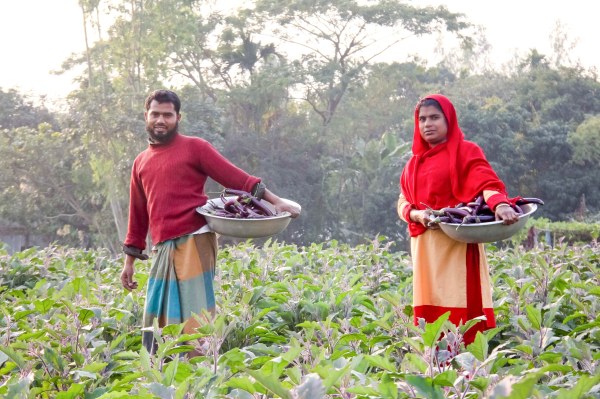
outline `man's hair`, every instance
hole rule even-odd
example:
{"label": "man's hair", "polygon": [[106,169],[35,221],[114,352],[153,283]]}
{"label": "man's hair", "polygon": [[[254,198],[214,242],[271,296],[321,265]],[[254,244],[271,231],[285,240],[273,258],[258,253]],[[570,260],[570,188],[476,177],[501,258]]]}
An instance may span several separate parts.
{"label": "man's hair", "polygon": [[417,115],[420,110],[423,107],[433,106],[438,110],[443,113],[444,113],[442,108],[440,104],[437,100],[431,98],[427,98],[420,101],[417,106]]}
{"label": "man's hair", "polygon": [[149,109],[152,101],[156,101],[160,104],[167,103],[172,103],[177,115],[180,112],[181,102],[177,94],[172,91],[168,90],[161,90],[163,89],[154,91],[147,99],[145,103],[147,112]]}

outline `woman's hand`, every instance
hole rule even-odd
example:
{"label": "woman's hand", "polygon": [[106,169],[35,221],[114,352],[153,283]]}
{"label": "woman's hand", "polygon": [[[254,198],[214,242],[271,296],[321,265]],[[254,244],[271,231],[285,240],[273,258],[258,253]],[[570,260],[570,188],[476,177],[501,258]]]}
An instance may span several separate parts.
{"label": "woman's hand", "polygon": [[430,227],[429,222],[433,219],[431,210],[411,210],[409,216],[412,222],[421,224],[425,227],[432,230],[436,230],[440,229],[439,224],[432,224]]}
{"label": "woman's hand", "polygon": [[495,218],[498,222],[498,220],[503,220],[503,225],[511,225],[517,222],[519,218],[518,214],[509,206],[500,206],[500,203],[495,210]]}

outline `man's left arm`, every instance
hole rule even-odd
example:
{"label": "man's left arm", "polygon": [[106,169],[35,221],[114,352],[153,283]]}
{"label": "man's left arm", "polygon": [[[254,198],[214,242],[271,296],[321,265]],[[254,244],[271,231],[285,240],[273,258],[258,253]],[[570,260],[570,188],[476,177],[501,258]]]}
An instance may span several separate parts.
{"label": "man's left arm", "polygon": [[264,190],[263,198],[274,205],[277,214],[284,212],[289,212],[294,219],[300,214],[300,209],[277,196],[265,187],[260,178],[252,176],[234,165],[217,151],[210,143],[203,141],[204,145],[201,151],[201,166],[205,174],[223,186],[229,188],[248,192],[259,197]]}

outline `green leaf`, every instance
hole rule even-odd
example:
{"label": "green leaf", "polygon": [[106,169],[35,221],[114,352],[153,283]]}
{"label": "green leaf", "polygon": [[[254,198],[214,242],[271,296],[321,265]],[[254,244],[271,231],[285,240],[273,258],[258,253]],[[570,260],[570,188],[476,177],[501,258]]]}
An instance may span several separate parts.
{"label": "green leaf", "polygon": [[397,369],[394,364],[390,363],[388,359],[382,357],[377,355],[372,356],[370,355],[365,355],[365,359],[369,362],[370,365],[378,368],[392,372],[397,372]]}
{"label": "green leaf", "polygon": [[177,346],[174,346],[176,347],[170,349],[165,352],[165,356],[170,356],[174,354],[183,353],[189,352],[194,350],[195,348],[194,346],[190,345],[181,345]]}
{"label": "green leaf", "polygon": [[600,375],[589,377],[585,375],[581,375],[576,385],[572,388],[568,390],[561,388],[557,397],[557,399],[580,399],[584,397],[591,389],[593,387],[600,382]]}
{"label": "green leaf", "polygon": [[522,344],[515,346],[513,349],[521,351],[528,354],[528,355],[532,355],[533,354],[533,350],[530,346]]}
{"label": "green leaf", "polygon": [[26,364],[25,360],[21,354],[15,351],[12,347],[8,347],[0,346],[0,351],[1,351],[6,355],[22,370],[24,370]]}
{"label": "green leaf", "polygon": [[175,375],[176,375],[179,362],[179,357],[177,356],[170,362],[169,362],[165,370],[164,371],[165,377],[162,382],[164,386],[170,386],[174,383]]}
{"label": "green leaf", "polygon": [[301,382],[302,376],[302,372],[300,368],[298,367],[292,367],[294,368],[289,368],[285,370],[284,374],[288,376],[294,384],[299,385]]}
{"label": "green leaf", "polygon": [[322,382],[324,389],[325,392],[328,392],[330,388],[332,388],[335,383],[349,372],[352,365],[351,363],[348,363],[344,368],[330,372],[330,374]]}
{"label": "green leaf", "polygon": [[283,399],[293,399],[291,392],[283,387],[277,376],[274,374],[266,375],[262,372],[253,370],[243,367],[238,367],[243,371],[251,376],[260,384],[265,388],[270,391],[279,396]]}
{"label": "green leaf", "polygon": [[429,377],[423,377],[415,375],[407,375],[405,378],[407,383],[415,388],[424,398],[431,399],[444,399],[445,397],[443,392],[441,388],[437,385],[433,385],[433,380]]}
{"label": "green leaf", "polygon": [[442,328],[444,324],[448,319],[450,315],[450,312],[446,312],[446,313],[439,317],[434,323],[430,323],[426,324],[425,328],[425,332],[423,335],[423,341],[426,347],[432,347],[436,344],[442,333]]}
{"label": "green leaf", "polygon": [[101,310],[96,308],[82,308],[79,313],[78,318],[83,324],[93,317],[98,317],[96,318],[101,319]]}
{"label": "green leaf", "polygon": [[398,388],[388,373],[384,373],[382,377],[381,381],[378,385],[378,389],[380,393],[384,399],[398,399]]}
{"label": "green leaf", "polygon": [[48,347],[44,347],[44,351],[43,358],[46,364],[54,367],[58,371],[62,373],[65,369],[67,365],[65,359],[60,356],[54,349]]}
{"label": "green leaf", "polygon": [[542,325],[542,319],[541,310],[536,308],[532,305],[527,305],[526,308],[527,312],[527,316],[532,325],[532,326],[535,330],[539,330]]}
{"label": "green leaf", "polygon": [[438,385],[452,387],[458,376],[457,372],[454,370],[447,370],[442,373],[438,374],[433,380],[433,385]]}
{"label": "green leaf", "polygon": [[369,387],[360,386],[356,386],[354,387],[348,388],[347,387],[346,392],[361,395],[372,396],[376,397],[380,395],[379,391],[373,388]]}
{"label": "green leaf", "polygon": [[181,333],[182,332],[185,325],[185,323],[180,323],[182,324],[173,324],[165,326],[162,331],[162,336],[169,335],[174,337],[178,337]]}
{"label": "green leaf", "polygon": [[133,351],[122,351],[124,352],[115,353],[117,354],[113,355],[113,358],[117,360],[133,359],[137,359],[139,358],[139,354]]}
{"label": "green leaf", "polygon": [[186,397],[186,393],[188,393],[188,391],[190,384],[190,379],[188,379],[181,383],[180,384],[175,393],[175,395],[174,399],[183,399]]}
{"label": "green leaf", "polygon": [[232,378],[224,385],[227,387],[242,389],[252,394],[254,394],[256,391],[252,382],[246,377],[243,377],[239,378]]}
{"label": "green leaf", "polygon": [[541,372],[537,372],[528,375],[527,377],[519,379],[519,378],[511,375],[506,377],[495,386],[491,395],[490,394],[490,399],[527,399],[531,397],[531,393],[539,378],[545,374]]}
{"label": "green leaf", "polygon": [[2,366],[9,358],[9,357],[6,353],[2,352],[0,354],[0,366]]}
{"label": "green leaf", "polygon": [[[587,319],[587,315],[579,312],[576,312],[576,313],[569,315],[564,319],[563,324],[565,324],[571,320],[582,317],[586,319]],[[600,288],[599,286],[598,288]]]}
{"label": "green leaf", "polygon": [[463,335],[471,328],[477,324],[487,319],[485,316],[482,316],[469,320],[463,325],[459,327],[459,332]]}
{"label": "green leaf", "polygon": [[34,305],[40,314],[45,314],[51,309],[55,302],[51,299],[50,298],[46,298],[46,299],[34,302]]}
{"label": "green leaf", "polygon": [[97,379],[97,374],[83,370],[74,370],[69,373],[69,374],[79,376],[77,377],[82,378]]}
{"label": "green leaf", "polygon": [[486,377],[479,377],[475,379],[470,381],[470,384],[477,389],[483,392],[485,392],[490,383],[490,379]]}
{"label": "green leaf", "polygon": [[56,399],[74,399],[78,396],[83,393],[84,389],[84,385],[82,384],[72,384],[68,390],[69,391],[63,392],[59,392],[57,396],[56,395]]}
{"label": "green leaf", "polygon": [[550,364],[552,365],[545,366],[539,369],[540,372],[557,372],[568,373],[573,371],[573,367],[569,365],[554,364]]}
{"label": "green leaf", "polygon": [[402,372],[420,373],[425,374],[428,368],[428,365],[418,354],[414,353],[406,353],[403,359],[402,364]]}
{"label": "green leaf", "polygon": [[152,393],[162,399],[172,399],[176,391],[176,388],[171,386],[167,387],[162,384],[156,383],[142,385],[146,388]]}
{"label": "green leaf", "polygon": [[487,337],[479,331],[478,331],[475,338],[474,342],[472,344],[468,345],[467,350],[474,355],[476,359],[482,362],[487,358],[488,352],[488,344]]}
{"label": "green leaf", "polygon": [[25,317],[36,312],[33,310],[27,310],[23,311],[15,312],[13,316],[12,317],[14,321],[16,321],[20,320]]}

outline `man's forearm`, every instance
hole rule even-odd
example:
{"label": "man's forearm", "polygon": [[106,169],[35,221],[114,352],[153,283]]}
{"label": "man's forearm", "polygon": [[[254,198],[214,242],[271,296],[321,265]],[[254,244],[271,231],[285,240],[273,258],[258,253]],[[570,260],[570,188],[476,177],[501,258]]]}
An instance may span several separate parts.
{"label": "man's forearm", "polygon": [[273,204],[278,203],[276,202],[280,201],[280,197],[279,197],[266,188],[265,190],[264,199],[269,202]]}
{"label": "man's forearm", "polygon": [[135,257],[130,255],[126,255],[125,264],[125,266],[133,266],[135,262]]}

